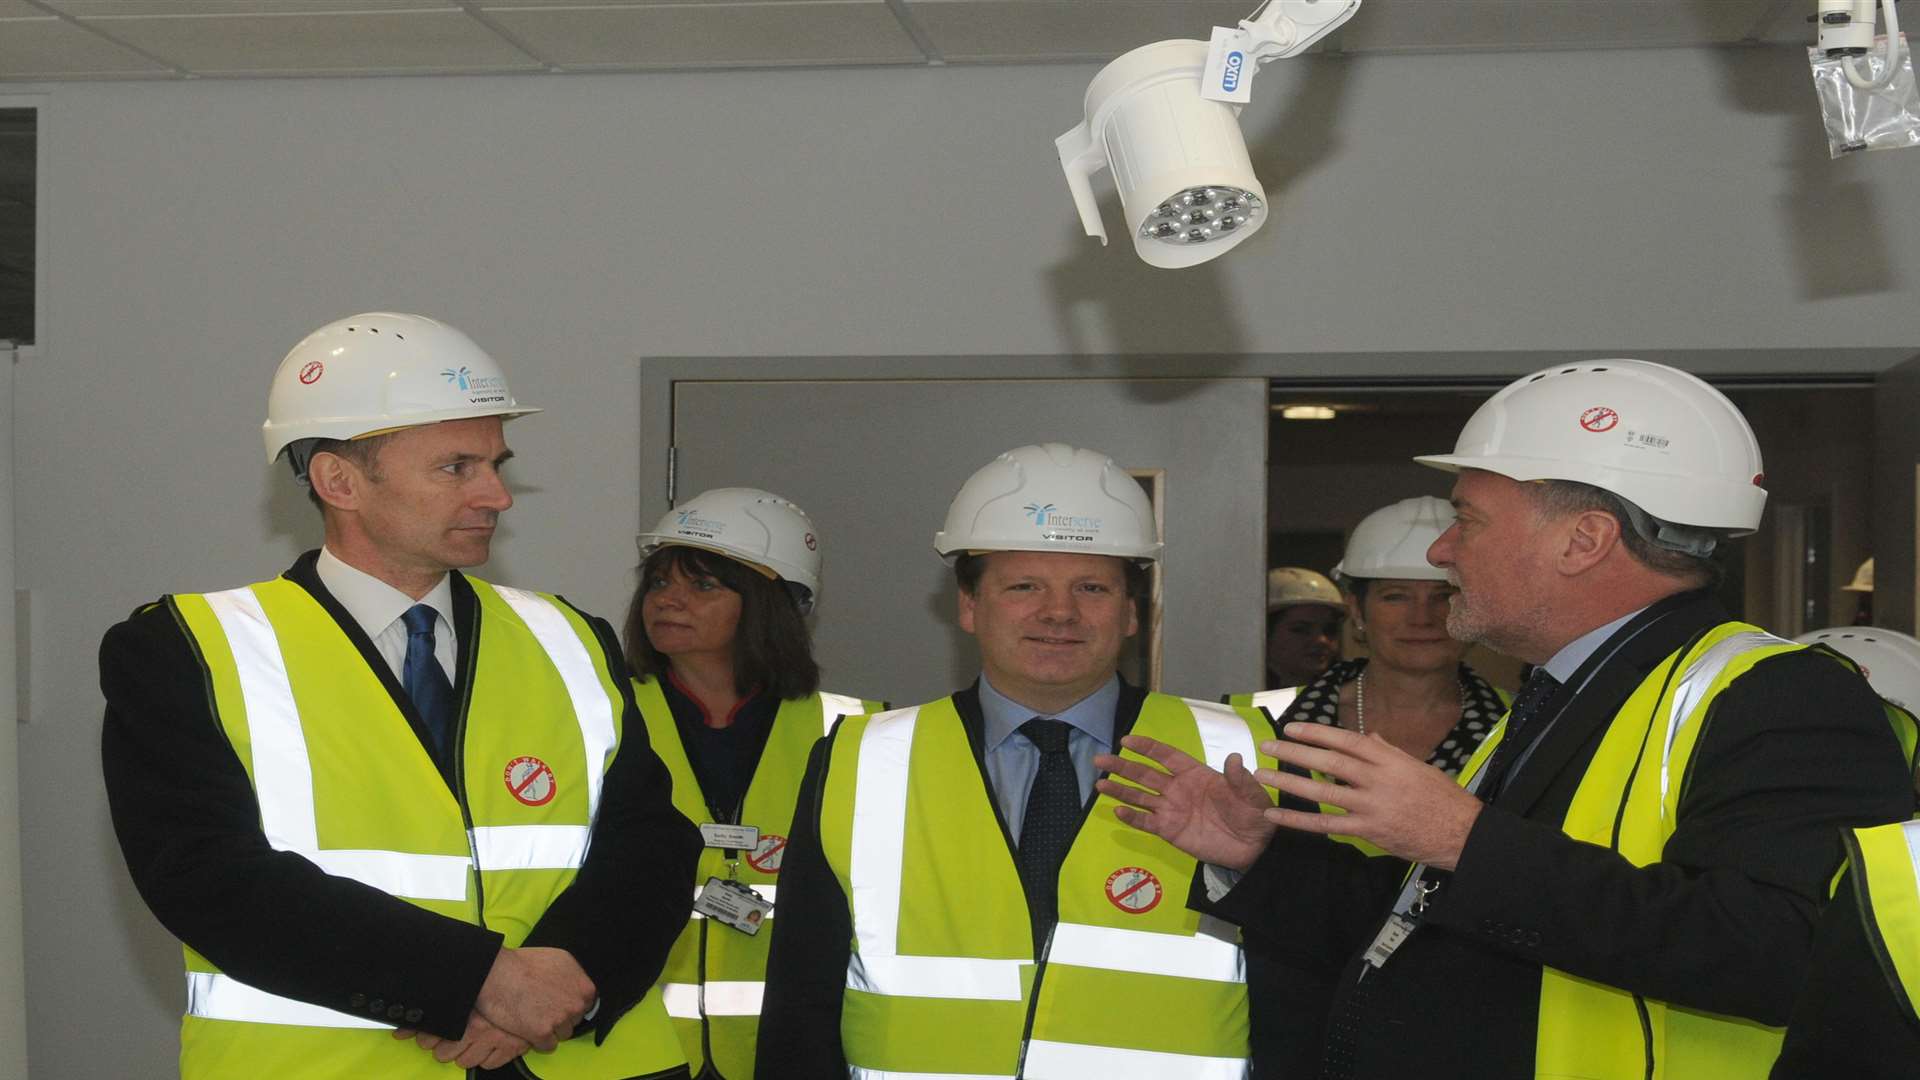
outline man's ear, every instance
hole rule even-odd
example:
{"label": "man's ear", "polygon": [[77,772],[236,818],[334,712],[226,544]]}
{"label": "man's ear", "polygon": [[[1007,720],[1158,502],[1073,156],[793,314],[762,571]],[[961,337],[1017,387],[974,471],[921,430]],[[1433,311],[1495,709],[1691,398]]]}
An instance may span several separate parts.
{"label": "man's ear", "polygon": [[957,620],[960,627],[963,631],[972,635],[975,631],[974,613],[975,609],[975,598],[965,587],[957,589]]}
{"label": "man's ear", "polygon": [[336,454],[320,451],[312,456],[308,469],[309,484],[316,495],[327,506],[343,510],[358,510],[366,481],[364,475],[352,462]]}
{"label": "man's ear", "polygon": [[1622,523],[1612,515],[1598,510],[1588,510],[1572,515],[1563,525],[1565,540],[1558,560],[1560,571],[1569,576],[1583,573],[1602,562],[1622,543]]}

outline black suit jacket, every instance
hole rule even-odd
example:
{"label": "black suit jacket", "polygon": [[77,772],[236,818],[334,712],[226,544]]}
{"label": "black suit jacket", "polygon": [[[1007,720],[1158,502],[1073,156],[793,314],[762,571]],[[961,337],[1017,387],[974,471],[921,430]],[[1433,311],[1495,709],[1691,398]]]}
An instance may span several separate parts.
{"label": "black suit jacket", "polygon": [[[1208,910],[1239,923],[1268,947],[1336,973],[1325,1040],[1299,1037],[1290,1076],[1401,1078],[1409,1075],[1531,1077],[1542,969],[1549,966],[1656,1000],[1783,1025],[1805,972],[1813,925],[1840,857],[1839,828],[1905,818],[1914,803],[1899,749],[1878,701],[1858,674],[1826,656],[1805,650],[1766,660],[1732,683],[1714,705],[1685,778],[1677,828],[1658,863],[1638,868],[1604,847],[1571,841],[1558,828],[1600,740],[1631,691],[1670,655],[1727,617],[1709,595],[1691,592],[1659,602],[1622,630],[1598,653],[1632,635],[1576,694],[1564,689],[1549,705],[1532,757],[1478,817],[1455,872],[1436,895],[1419,931],[1379,970],[1360,980],[1359,955],[1389,912],[1407,865],[1303,833],[1281,832],[1242,882]],[[1255,1022],[1291,1022],[1265,1014]]]}
{"label": "black suit jacket", "polygon": [[[841,1041],[841,1006],[853,936],[849,904],[822,851],[819,836],[820,790],[834,734],[815,745],[804,779],[781,871],[779,917],[775,922],[759,1036],[756,1075],[783,1080],[844,1080],[848,1072]],[[984,725],[976,685],[951,695],[972,748],[976,772],[1012,852],[1014,846],[985,768]],[[1115,713],[1115,742],[1133,729],[1147,692],[1123,682]],[[1090,810],[1097,796],[1090,792],[1085,809]]]}
{"label": "black suit jacket", "polygon": [[[115,828],[136,888],[166,928],[232,976],[274,994],[364,1014],[402,1006],[405,1025],[448,1038],[459,1038],[503,938],[496,932],[432,913],[351,879],[329,876],[300,855],[272,850],[261,830],[255,793],[212,708],[206,674],[189,637],[165,603],[155,603],[108,631],[100,650],[101,685],[107,700],[102,739],[103,770]],[[621,746],[609,771],[589,854],[571,886],[556,899],[523,944],[567,949],[594,982],[603,1002],[591,1025],[598,1039],[650,989],[688,915],[690,880],[701,843],[696,829],[670,805],[670,776],[648,744],[612,630],[603,620],[582,614],[598,636],[627,695]],[[283,575],[311,593],[348,634],[418,734],[425,730],[409,698],[358,626],[319,581],[311,551]],[[458,640],[455,698],[464,702],[482,624],[472,588],[458,572],[451,576]]]}

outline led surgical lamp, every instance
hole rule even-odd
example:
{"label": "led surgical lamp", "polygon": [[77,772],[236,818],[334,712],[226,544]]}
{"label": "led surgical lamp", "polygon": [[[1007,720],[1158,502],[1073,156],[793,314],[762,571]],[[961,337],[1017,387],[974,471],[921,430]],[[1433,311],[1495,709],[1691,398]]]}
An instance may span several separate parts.
{"label": "led surgical lamp", "polygon": [[1189,267],[1221,255],[1260,228],[1267,216],[1266,195],[1253,171],[1237,118],[1258,64],[1301,54],[1352,17],[1361,0],[1268,0],[1234,31],[1217,30],[1214,43],[1185,39],[1164,40],[1132,50],[1106,65],[1091,82],[1084,99],[1084,120],[1056,140],[1060,161],[1086,233],[1108,243],[1091,185],[1092,174],[1110,166],[1137,253],[1150,265],[1165,268]]}
{"label": "led surgical lamp", "polygon": [[1899,72],[1902,48],[1895,0],[1877,0],[1886,16],[1885,63],[1878,78],[1873,77],[1870,66],[1853,59],[1867,55],[1875,41],[1875,0],[1817,0],[1817,48],[1831,58],[1843,58],[1842,67],[1849,83],[1859,90],[1878,90],[1890,85]]}

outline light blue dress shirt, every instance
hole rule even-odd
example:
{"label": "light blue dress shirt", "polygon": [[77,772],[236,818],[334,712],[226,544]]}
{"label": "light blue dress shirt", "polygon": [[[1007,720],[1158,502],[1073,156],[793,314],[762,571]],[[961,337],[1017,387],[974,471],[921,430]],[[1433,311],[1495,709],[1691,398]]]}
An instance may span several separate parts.
{"label": "light blue dress shirt", "polygon": [[1111,752],[1114,744],[1115,712],[1121,690],[1117,675],[1092,694],[1059,713],[1042,713],[1015,702],[993,688],[983,673],[979,681],[979,697],[984,723],[984,757],[989,780],[1014,843],[1018,844],[1027,801],[1043,755],[1028,739],[1017,732],[1020,726],[1036,716],[1063,721],[1071,727],[1068,750],[1074,762],[1082,801],[1086,800],[1100,771],[1092,759],[1098,754]]}

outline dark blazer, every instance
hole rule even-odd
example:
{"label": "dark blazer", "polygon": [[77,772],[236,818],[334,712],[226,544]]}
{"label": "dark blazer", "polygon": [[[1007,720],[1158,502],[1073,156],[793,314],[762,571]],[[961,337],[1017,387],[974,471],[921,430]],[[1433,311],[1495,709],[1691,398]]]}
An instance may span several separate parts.
{"label": "dark blazer", "polygon": [[[848,1072],[841,1042],[841,1009],[853,933],[848,902],[822,851],[819,832],[820,792],[834,734],[815,744],[804,779],[780,876],[779,918],[775,922],[759,1036],[756,1075],[784,1080],[844,1080]],[[984,724],[976,685],[951,695],[972,748],[976,772],[1012,852],[1014,848],[985,767]],[[1115,713],[1115,741],[1132,730],[1147,693],[1123,682]],[[1090,811],[1097,796],[1090,792],[1085,809]]]}
{"label": "dark blazer", "polygon": [[[402,1005],[407,1026],[458,1039],[503,939],[499,933],[438,915],[347,878],[329,876],[300,855],[272,850],[261,831],[255,793],[213,710],[205,670],[168,604],[147,605],[107,633],[100,650],[101,685],[107,701],[102,738],[103,767],[114,826],[136,888],[165,927],[229,974],[268,992],[351,1012],[380,1012]],[[583,614],[615,666],[615,680],[627,695],[621,746],[609,771],[589,853],[574,882],[554,902],[523,944],[568,949],[597,987],[603,1001],[590,1026],[598,1040],[650,989],[687,917],[700,835],[670,804],[670,776],[648,746],[612,630],[605,621]],[[311,551],[283,575],[311,593],[343,628],[418,733],[425,730],[409,698],[363,632],[319,581]],[[472,587],[457,571],[451,577],[458,641],[455,699],[465,701],[482,623]]]}
{"label": "dark blazer", "polygon": [[1728,617],[1710,595],[1690,592],[1659,602],[1620,630],[1596,656],[1597,670],[1577,694],[1564,689],[1547,703],[1532,756],[1476,820],[1455,873],[1445,880],[1420,928],[1383,967],[1361,979],[1359,956],[1391,909],[1407,864],[1302,833],[1282,831],[1241,883],[1208,910],[1242,924],[1251,938],[1338,971],[1321,1052],[1287,1064],[1293,1076],[1402,1078],[1408,1075],[1518,1077],[1532,1076],[1542,968],[1549,966],[1653,999],[1783,1025],[1806,969],[1815,920],[1841,856],[1838,829],[1906,818],[1914,802],[1900,752],[1878,700],[1857,673],[1822,654],[1803,650],[1763,661],[1731,684],[1713,706],[1684,782],[1678,825],[1658,863],[1638,868],[1605,848],[1570,840],[1558,828],[1600,740],[1631,692],[1668,657]]}

